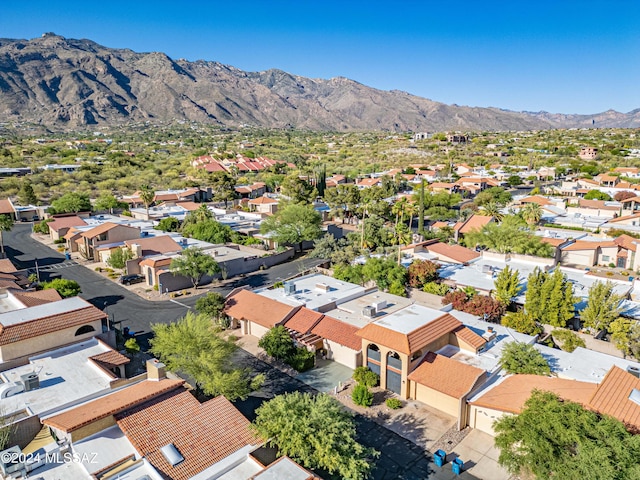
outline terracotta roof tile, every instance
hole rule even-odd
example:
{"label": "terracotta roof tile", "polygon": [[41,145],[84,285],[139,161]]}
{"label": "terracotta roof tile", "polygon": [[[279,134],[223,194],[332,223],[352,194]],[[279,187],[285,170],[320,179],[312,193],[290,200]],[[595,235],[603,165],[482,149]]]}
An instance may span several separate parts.
{"label": "terracotta roof tile", "polygon": [[[190,392],[178,389],[117,414],[116,419],[118,425],[139,453],[147,459],[166,478],[177,480],[186,480],[247,445],[258,445],[263,442],[250,431],[250,422],[222,395],[201,404]],[[173,444],[185,459],[174,467],[167,461],[159,449],[169,444]]]}
{"label": "terracotta roof tile", "polygon": [[613,241],[609,241],[601,242],[581,240],[576,240],[576,241],[562,248],[563,251],[572,251],[591,250],[595,250],[601,248],[613,247],[617,246]]}
{"label": "terracotta roof tile", "polygon": [[16,267],[13,264],[10,259],[6,258],[4,259],[0,259],[0,272],[5,273],[12,273],[17,271]]}
{"label": "terracotta roof tile", "polygon": [[625,234],[624,234],[614,239],[614,243],[620,247],[634,252],[637,251],[637,243],[635,242],[640,242],[640,240],[637,239]]}
{"label": "terracotta roof tile", "polygon": [[532,196],[526,197],[520,200],[520,203],[536,203],[540,205],[541,206],[545,206],[552,205],[554,204],[550,200],[545,197],[537,195]]}
{"label": "terracotta roof tile", "polygon": [[443,315],[419,327],[415,330],[407,334],[404,334],[385,327],[375,322],[368,324],[357,332],[357,335],[379,345],[383,345],[396,351],[408,355],[428,345],[444,335],[449,334],[463,324],[448,313],[443,313]]}
{"label": "terracotta roof tile", "polygon": [[276,199],[264,196],[262,196],[257,198],[249,200],[249,204],[255,205],[272,204],[277,204],[278,200]]}
{"label": "terracotta roof tile", "polygon": [[511,375],[469,404],[517,414],[522,411],[525,403],[529,398],[533,390],[540,390],[553,392],[563,399],[586,405],[598,386],[587,382],[534,375]]}
{"label": "terracotta roof tile", "polygon": [[140,245],[142,252],[142,256],[155,255],[174,252],[178,252],[182,250],[182,247],[168,235],[160,235],[156,237],[138,238],[124,241],[124,244],[131,248],[134,245]]}
{"label": "terracotta roof tile", "polygon": [[341,321],[329,316],[324,316],[313,328],[310,332],[328,340],[332,341],[356,351],[360,351],[362,348],[362,340],[356,333],[359,329],[355,326]]}
{"label": "terracotta roof tile", "polygon": [[557,247],[566,242],[567,242],[567,239],[558,238],[542,237],[537,237],[539,238],[541,242],[549,244],[554,247]]}
{"label": "terracotta roof tile", "polygon": [[57,415],[50,417],[43,421],[44,424],[68,433],[114,414],[120,413],[129,408],[137,406],[162,394],[176,389],[184,384],[184,380],[174,380],[164,379],[159,381],[144,381],[89,402]]}
{"label": "terracotta roof tile", "polygon": [[108,350],[108,351],[89,357],[91,360],[112,366],[119,366],[129,364],[131,360],[127,357],[113,350]]}
{"label": "terracotta roof tile", "polygon": [[169,266],[171,264],[172,258],[162,256],[158,258],[146,258],[140,262],[139,266],[148,266],[154,268],[165,266]]}
{"label": "terracotta roof tile", "polygon": [[487,343],[484,338],[476,333],[472,330],[465,326],[461,326],[453,332],[456,337],[467,343],[473,347],[477,350]]}
{"label": "terracotta roof tile", "polygon": [[466,221],[460,224],[456,224],[454,229],[463,234],[469,233],[475,230],[479,230],[486,225],[490,223],[494,218],[491,216],[476,215],[474,214]]}
{"label": "terracotta roof tile", "polygon": [[27,307],[31,307],[61,300],[63,299],[58,292],[52,288],[41,290],[42,291],[29,291],[31,292],[24,291],[14,292],[14,296]]}
{"label": "terracotta roof tile", "polygon": [[455,398],[460,399],[471,390],[482,377],[487,374],[484,370],[449,358],[445,356],[429,352],[417,368],[409,374],[408,379],[415,382]]}
{"label": "terracotta roof tile", "polygon": [[608,220],[607,223],[614,223],[623,222],[629,220],[640,218],[640,213],[636,213],[634,214],[628,215],[615,218],[611,219]]}
{"label": "terracotta roof tile", "polygon": [[87,238],[93,238],[114,228],[118,226],[138,230],[134,227],[131,227],[110,222],[106,222],[82,233],[81,236]]}
{"label": "terracotta roof tile", "polygon": [[315,325],[319,322],[323,315],[323,314],[309,309],[305,307],[302,307],[291,316],[284,324],[286,328],[305,334],[310,332]]}
{"label": "terracotta roof tile", "polygon": [[53,221],[48,223],[48,228],[54,231],[57,231],[62,228],[68,228],[87,225],[83,219],[76,215],[61,217],[54,217]]}
{"label": "terracotta roof tile", "polygon": [[604,201],[600,200],[587,200],[582,198],[578,200],[579,207],[583,208],[587,208],[594,209],[615,211],[619,211],[621,207],[619,206],[611,205]]}
{"label": "terracotta roof tile", "polygon": [[12,217],[15,213],[15,210],[10,200],[6,199],[1,199],[0,202],[0,214],[11,215]]}
{"label": "terracotta roof tile", "polygon": [[640,379],[614,365],[606,375],[591,397],[588,403],[589,407],[597,412],[615,417],[636,431],[640,431],[640,405],[629,399],[629,396],[634,389],[640,390]]}
{"label": "terracotta roof tile", "polygon": [[87,324],[97,320],[101,320],[106,318],[105,313],[90,304],[86,307],[59,314],[53,315],[19,323],[0,326],[0,345],[5,345],[15,342],[44,335],[58,331],[65,328]]}
{"label": "terracotta roof tile", "polygon": [[459,245],[450,245],[440,242],[426,246],[428,251],[438,256],[446,257],[460,263],[467,263],[481,256],[479,253]]}
{"label": "terracotta roof tile", "polygon": [[299,307],[290,306],[264,296],[256,294],[247,290],[240,290],[235,295],[228,297],[225,303],[225,314],[232,318],[239,320],[247,320],[268,328],[274,327],[290,316],[291,313]]}

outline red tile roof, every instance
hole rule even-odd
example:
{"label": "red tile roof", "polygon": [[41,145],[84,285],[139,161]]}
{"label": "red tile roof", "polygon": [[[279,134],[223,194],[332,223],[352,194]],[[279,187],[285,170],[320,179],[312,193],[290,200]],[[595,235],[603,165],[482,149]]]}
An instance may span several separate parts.
{"label": "red tile roof", "polygon": [[174,380],[165,379],[158,381],[147,380],[89,402],[57,415],[50,417],[43,421],[44,424],[68,433],[114,414],[120,413],[129,408],[135,407],[164,393],[177,389],[184,384],[184,380]]}
{"label": "red tile roof", "polygon": [[264,196],[262,196],[257,198],[249,200],[248,203],[254,205],[271,204],[278,203],[278,200],[276,199]]}
{"label": "red tile roof", "polygon": [[129,364],[131,360],[127,357],[113,350],[108,350],[108,351],[89,357],[91,360],[105,364],[111,366],[119,366]]}
{"label": "red tile roof", "polygon": [[6,258],[4,259],[0,259],[0,272],[5,273],[12,273],[17,271],[16,267],[13,264],[10,259]]}
{"label": "red tile roof", "polygon": [[629,399],[629,396],[634,389],[640,391],[640,379],[614,365],[606,375],[589,400],[588,405],[590,408],[602,414],[613,416],[627,425],[631,430],[640,431],[640,405]]}
{"label": "red tile roof", "polygon": [[227,298],[225,304],[225,314],[234,319],[251,321],[267,328],[271,328],[281,323],[291,315],[298,307],[290,306],[264,296],[256,294],[247,290],[240,290],[232,296]]}
{"label": "red tile roof", "polygon": [[614,243],[620,247],[635,252],[637,251],[637,243],[635,242],[640,242],[640,240],[637,239],[625,234],[624,234],[614,239]]}
{"label": "red tile roof", "polygon": [[134,245],[140,245],[142,252],[142,256],[156,255],[181,251],[183,248],[168,235],[160,235],[155,237],[138,238],[130,240],[125,240],[124,244],[131,248]]}
{"label": "red tile roof", "polygon": [[[152,399],[143,404],[130,407],[121,413],[116,414],[117,424],[138,452],[150,462],[166,478],[177,480],[187,480],[247,445],[259,445],[263,442],[250,431],[250,422],[222,395],[201,404],[190,392],[178,389]],[[173,467],[165,458],[160,449],[172,443],[185,459]]]}
{"label": "red tile roof", "polygon": [[554,204],[550,200],[545,197],[537,195],[533,195],[535,196],[530,196],[522,199],[521,198],[520,203],[536,203],[540,205],[541,206],[545,206],[552,205]]}
{"label": "red tile roof", "polygon": [[68,228],[87,225],[87,224],[83,219],[76,215],[70,215],[72,216],[60,217],[54,217],[53,221],[48,223],[49,230],[57,231],[63,228]]}
{"label": "red tile roof", "polygon": [[81,236],[88,238],[93,238],[114,228],[119,227],[123,227],[128,229],[137,230],[137,228],[118,224],[110,222],[106,222],[82,233]]}
{"label": "red tile roof", "polygon": [[309,333],[312,329],[320,320],[323,316],[323,314],[309,309],[305,307],[301,307],[283,324],[287,328],[303,334]]}
{"label": "red tile roof", "polygon": [[52,288],[51,288],[40,291],[17,291],[13,293],[16,298],[27,307],[31,307],[61,300],[63,299],[58,292]]}
{"label": "red tile roof", "polygon": [[12,216],[15,214],[15,210],[10,200],[8,199],[1,199],[0,202],[0,214],[3,214]]}
{"label": "red tile roof", "polygon": [[606,241],[602,242],[581,240],[576,240],[576,241],[562,248],[563,251],[572,251],[591,250],[595,250],[599,248],[608,248],[618,246],[612,241]]}
{"label": "red tile roof", "polygon": [[146,258],[140,262],[140,266],[148,266],[154,268],[165,266],[169,266],[171,264],[172,258],[164,257],[158,258]]}
{"label": "red tile roof", "polygon": [[470,390],[487,374],[484,370],[449,358],[429,351],[418,367],[409,374],[408,379],[425,386],[450,396],[459,399],[470,392]]}
{"label": "red tile roof", "polygon": [[328,316],[324,316],[319,323],[315,325],[310,332],[330,341],[334,342],[356,351],[360,351],[362,348],[362,339],[355,333],[360,329],[357,327]]}
{"label": "red tile roof", "polygon": [[636,213],[634,214],[628,215],[615,218],[611,219],[608,220],[607,223],[616,223],[626,221],[628,220],[640,218],[640,213]]}
{"label": "red tile roof", "polygon": [[86,307],[66,312],[19,323],[4,325],[0,325],[0,345],[4,345],[52,333],[66,328],[88,324],[94,321],[106,319],[106,314],[92,305],[88,304]]}
{"label": "red tile roof", "polygon": [[600,200],[587,200],[583,198],[578,200],[578,205],[582,208],[597,209],[602,210],[619,211],[621,207],[613,205],[607,204],[607,202]]}
{"label": "red tile roof", "polygon": [[443,313],[443,315],[419,327],[413,331],[406,334],[395,331],[385,327],[375,322],[368,324],[357,332],[357,335],[376,344],[385,346],[397,352],[409,355],[430,344],[444,335],[447,335],[463,324],[448,313]]}
{"label": "red tile roof", "polygon": [[586,405],[598,386],[592,383],[535,375],[518,374],[505,378],[502,382],[489,390],[469,404],[516,414],[520,413],[533,390],[540,390],[553,392],[563,399]]}
{"label": "red tile roof", "polygon": [[477,334],[472,330],[465,326],[463,326],[458,328],[453,332],[456,337],[461,340],[468,344],[476,349],[476,351],[486,344],[485,339],[481,336]]}
{"label": "red tile roof", "polygon": [[426,246],[426,249],[439,257],[445,257],[459,263],[467,263],[481,256],[479,253],[459,245],[450,245],[440,242]]}
{"label": "red tile roof", "polygon": [[475,214],[470,217],[465,222],[456,224],[453,229],[462,234],[469,233],[473,231],[483,229],[481,228],[490,223],[493,219],[493,216],[489,216],[477,215]]}

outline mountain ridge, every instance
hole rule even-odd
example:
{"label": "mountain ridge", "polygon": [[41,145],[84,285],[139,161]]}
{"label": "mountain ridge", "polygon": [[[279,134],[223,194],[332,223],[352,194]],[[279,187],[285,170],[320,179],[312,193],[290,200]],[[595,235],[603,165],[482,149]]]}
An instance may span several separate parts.
{"label": "mountain ridge", "polygon": [[544,112],[516,112],[493,107],[471,107],[445,104],[398,90],[383,91],[341,76],[328,79],[302,77],[276,68],[258,72],[248,72],[211,60],[175,60],[161,52],[139,53],[127,48],[116,49],[105,47],[89,39],[69,39],[50,33],[34,39],[0,39],[0,121],[27,121],[66,128],[106,124],[121,124],[133,121],[182,119],[231,126],[247,124],[273,128],[293,127],[317,130],[351,131],[358,130],[407,131],[478,130],[521,130],[580,127],[640,127],[640,108],[626,114],[610,110],[594,115],[559,114]]}

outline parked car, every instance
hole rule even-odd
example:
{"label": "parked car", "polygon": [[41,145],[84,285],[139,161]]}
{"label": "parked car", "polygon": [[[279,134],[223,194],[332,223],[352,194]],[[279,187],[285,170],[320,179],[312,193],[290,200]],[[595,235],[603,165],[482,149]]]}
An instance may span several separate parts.
{"label": "parked car", "polygon": [[124,275],[119,278],[119,283],[123,284],[124,285],[130,285],[143,282],[146,278],[142,275],[138,274],[132,274],[130,275]]}

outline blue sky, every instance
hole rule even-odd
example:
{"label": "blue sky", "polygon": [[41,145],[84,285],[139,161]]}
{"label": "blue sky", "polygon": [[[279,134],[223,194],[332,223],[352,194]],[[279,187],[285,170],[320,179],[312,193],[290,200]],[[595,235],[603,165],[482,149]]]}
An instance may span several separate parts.
{"label": "blue sky", "polygon": [[488,0],[367,2],[342,0],[257,1],[159,1],[133,0],[77,1],[3,0],[0,12],[0,37],[29,39],[50,31],[71,38],[88,38],[106,46],[141,51],[163,51],[173,58],[213,60],[250,71],[278,68],[302,76],[321,78],[344,76],[382,90],[397,89],[449,104],[564,113],[597,113],[610,108],[624,112],[640,107],[640,0],[568,0],[504,1]]}

